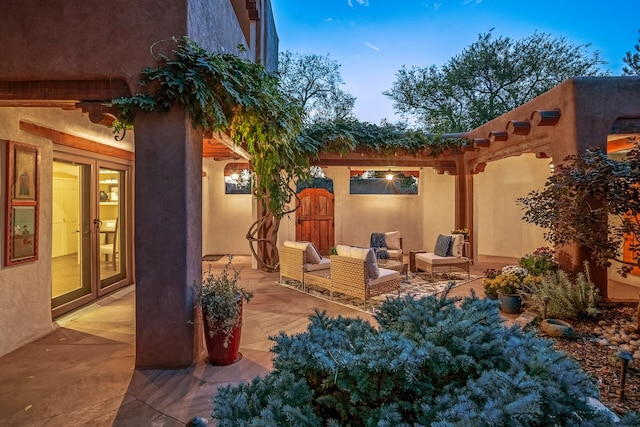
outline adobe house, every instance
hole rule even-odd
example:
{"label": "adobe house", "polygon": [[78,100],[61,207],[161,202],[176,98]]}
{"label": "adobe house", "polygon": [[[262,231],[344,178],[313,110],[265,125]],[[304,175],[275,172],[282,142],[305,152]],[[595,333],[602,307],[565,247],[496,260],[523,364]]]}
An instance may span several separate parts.
{"label": "adobe house", "polygon": [[[150,114],[136,118],[135,131],[115,136],[106,125],[114,118],[109,104],[112,99],[137,93],[138,74],[144,67],[156,65],[154,55],[171,52],[173,37],[187,36],[211,52],[237,53],[274,71],[277,67],[278,39],[269,0],[93,1],[40,2],[28,0],[5,5],[0,18],[0,39],[3,50],[0,72],[1,225],[0,299],[5,306],[0,314],[0,354],[4,354],[54,329],[53,317],[135,282],[136,288],[137,367],[179,367],[191,365],[199,354],[201,345],[193,331],[194,283],[201,281],[202,233],[202,173],[203,135],[192,127],[184,111],[176,109],[167,114]],[[26,165],[32,177],[27,195],[12,191],[16,171]],[[15,232],[15,227],[32,230],[24,239]],[[244,45],[248,50],[239,53],[237,45]]]}
{"label": "adobe house", "polygon": [[[387,157],[356,150],[348,155],[323,154],[316,163],[323,167],[327,176],[334,179],[335,213],[335,241],[367,246],[371,231],[380,231],[400,229],[404,237],[405,254],[411,250],[430,248],[439,233],[457,228],[471,228],[471,257],[489,255],[517,258],[540,247],[549,245],[543,238],[543,229],[522,221],[522,209],[514,202],[534,189],[542,189],[553,165],[562,163],[567,155],[581,152],[588,148],[599,148],[613,156],[620,156],[640,139],[640,77],[578,77],[568,80],[525,104],[463,135],[468,142],[462,151],[432,159],[427,153],[416,156],[397,152]],[[370,196],[349,194],[349,174],[355,169],[372,169],[385,170],[391,167],[395,170],[419,170],[420,197],[404,196]],[[640,287],[640,278],[637,273],[623,279],[616,271],[616,264],[607,270],[591,263],[592,278],[599,285],[601,296],[612,299],[640,293],[628,286]],[[579,247],[564,247],[559,252],[559,260],[566,271],[581,271],[586,254]],[[281,227],[281,240],[300,238],[295,225],[300,221],[292,216]]]}
{"label": "adobe house", "polygon": [[[136,368],[175,368],[191,365],[198,358],[202,345],[189,322],[193,319],[194,285],[200,279],[203,254],[249,254],[246,232],[256,217],[255,202],[249,194],[225,194],[224,176],[239,163],[245,162],[244,153],[221,139],[206,138],[192,127],[183,110],[137,117],[134,131],[116,135],[106,125],[113,119],[110,100],[137,92],[137,76],[142,67],[155,65],[153,53],[170,51],[172,37],[186,35],[208,50],[237,53],[236,45],[244,44],[249,51],[237,54],[276,69],[278,41],[269,1],[229,0],[170,2],[103,2],[70,0],[59,6],[27,0],[6,6],[0,18],[0,38],[4,50],[0,68],[0,274],[0,356],[56,328],[55,317],[134,282],[136,286]],[[550,161],[559,162],[567,154],[591,146],[608,147],[608,142],[638,135],[640,81],[636,78],[572,79],[527,104],[467,134],[470,144],[464,151],[435,159],[428,156],[372,156],[357,151],[345,157],[325,154],[318,162],[332,181],[335,200],[333,242],[366,246],[371,231],[400,230],[405,240],[405,252],[431,247],[438,233],[466,226],[472,230],[473,256],[519,256],[545,244],[540,228],[523,223],[515,199],[545,184]],[[353,170],[389,169],[419,172],[417,195],[350,195],[349,182]],[[296,213],[284,218],[278,240],[296,239]],[[25,162],[34,176],[26,196],[16,187]],[[14,230],[25,225],[33,231],[23,237]],[[638,286],[637,278],[632,277],[619,286]],[[609,273],[609,282],[620,279]],[[575,264],[579,255],[569,254]]]}

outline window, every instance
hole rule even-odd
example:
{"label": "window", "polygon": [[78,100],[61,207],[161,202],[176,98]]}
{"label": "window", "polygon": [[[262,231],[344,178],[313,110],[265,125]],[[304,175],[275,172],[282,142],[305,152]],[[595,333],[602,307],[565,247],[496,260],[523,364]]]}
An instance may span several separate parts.
{"label": "window", "polygon": [[237,163],[233,162],[226,165],[224,169],[225,190],[225,194],[251,194],[251,171],[248,163]]}
{"label": "window", "polygon": [[350,194],[375,194],[398,195],[418,195],[418,185],[419,171],[395,171],[389,170],[351,170],[350,177]]}

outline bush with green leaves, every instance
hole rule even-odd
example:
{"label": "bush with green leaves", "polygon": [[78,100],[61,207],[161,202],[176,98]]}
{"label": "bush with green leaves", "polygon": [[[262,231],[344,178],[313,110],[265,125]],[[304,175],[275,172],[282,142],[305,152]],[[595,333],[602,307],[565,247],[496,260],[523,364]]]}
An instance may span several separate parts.
{"label": "bush with green leaves", "polygon": [[546,273],[556,271],[559,266],[554,260],[554,250],[548,247],[539,247],[534,252],[525,254],[519,261],[519,265],[527,270],[529,274],[537,276],[545,275]]}
{"label": "bush with green leaves", "polygon": [[273,338],[275,355],[273,372],[250,382],[222,387],[214,398],[213,417],[218,426],[561,426],[606,426],[614,424],[607,413],[595,411],[587,403],[587,397],[597,397],[597,390],[592,381],[573,360],[553,349],[551,341],[523,331],[516,326],[506,327],[498,313],[497,302],[475,297],[451,298],[446,291],[443,296],[418,298],[411,296],[386,300],[375,315],[379,327],[359,318],[331,318],[317,311],[305,332],[291,336],[283,333]]}
{"label": "bush with green leaves", "polygon": [[545,308],[545,299],[547,299],[546,308],[547,317],[553,317],[563,319],[573,319],[596,316],[598,314],[597,305],[600,299],[598,289],[591,280],[589,269],[589,264],[584,262],[584,271],[577,274],[575,280],[571,279],[567,273],[559,269],[544,276],[538,281],[529,282],[526,286],[521,289],[521,295],[528,306],[536,309],[539,313],[543,313]]}

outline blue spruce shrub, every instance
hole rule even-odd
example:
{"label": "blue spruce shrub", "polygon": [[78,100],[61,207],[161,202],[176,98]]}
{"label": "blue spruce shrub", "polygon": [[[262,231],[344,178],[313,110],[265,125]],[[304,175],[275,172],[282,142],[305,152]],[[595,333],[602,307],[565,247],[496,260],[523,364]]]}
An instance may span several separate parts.
{"label": "blue spruce shrub", "polygon": [[499,315],[497,302],[474,297],[449,298],[446,293],[439,297],[416,298],[411,296],[387,300],[375,316],[378,328],[359,318],[328,318],[325,313],[315,312],[306,332],[291,336],[282,333],[274,338],[274,371],[262,378],[255,378],[251,383],[222,387],[214,398],[213,417],[219,426],[572,426],[632,425],[637,418],[616,425],[606,413],[594,411],[587,403],[586,397],[597,397],[597,390],[591,380],[576,363],[553,349],[550,341],[524,332],[516,326],[506,327]]}

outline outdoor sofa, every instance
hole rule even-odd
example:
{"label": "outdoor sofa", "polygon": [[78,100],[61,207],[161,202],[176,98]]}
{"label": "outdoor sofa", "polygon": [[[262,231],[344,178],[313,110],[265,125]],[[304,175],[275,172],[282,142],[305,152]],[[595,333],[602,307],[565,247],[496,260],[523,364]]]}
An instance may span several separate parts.
{"label": "outdoor sofa", "polygon": [[401,276],[399,271],[379,267],[374,250],[370,248],[361,248],[343,245],[336,245],[337,255],[331,255],[330,262],[324,261],[316,263],[308,262],[308,245],[299,244],[309,242],[284,242],[280,249],[280,274],[281,280],[286,277],[296,280],[303,284],[303,290],[312,285],[328,290],[331,298],[337,293],[361,299],[366,307],[367,300],[374,296],[399,290],[401,281]]}

